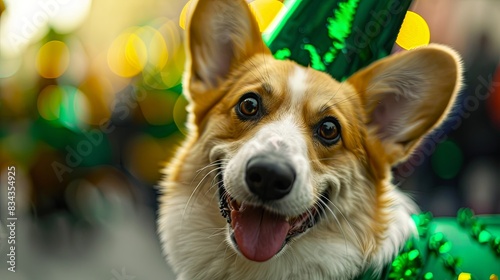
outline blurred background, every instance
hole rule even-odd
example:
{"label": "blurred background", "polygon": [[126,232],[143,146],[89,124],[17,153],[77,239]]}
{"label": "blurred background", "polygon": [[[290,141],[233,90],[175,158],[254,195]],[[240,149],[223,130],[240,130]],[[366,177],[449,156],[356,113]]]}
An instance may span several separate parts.
{"label": "blurred background", "polygon": [[[0,260],[6,257],[8,231],[4,225],[7,217],[7,167],[16,167],[17,273],[8,272],[4,260],[0,266],[0,279],[174,279],[174,275],[164,261],[156,235],[157,183],[161,176],[160,170],[185,135],[186,101],[181,94],[180,80],[184,65],[183,32],[186,0],[158,0],[124,1],[110,0],[0,0],[0,175]],[[478,213],[500,213],[500,31],[500,1],[492,0],[415,0],[410,9],[423,17],[429,26],[431,41],[452,46],[463,56],[465,69],[465,85],[453,115],[443,128],[427,140],[409,161],[394,169],[395,181],[415,198],[423,210],[430,210],[437,216],[454,215],[459,207],[468,206]],[[269,19],[280,9],[276,2],[271,12],[261,12]],[[261,29],[265,29],[267,19],[263,19]],[[253,4],[258,13],[259,1]]]}

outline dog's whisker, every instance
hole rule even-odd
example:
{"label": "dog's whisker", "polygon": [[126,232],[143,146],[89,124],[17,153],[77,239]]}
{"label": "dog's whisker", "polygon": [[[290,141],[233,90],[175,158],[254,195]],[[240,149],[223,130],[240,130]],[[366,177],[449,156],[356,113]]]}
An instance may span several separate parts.
{"label": "dog's whisker", "polygon": [[325,111],[332,107],[333,107],[342,103],[349,100],[354,97],[358,97],[361,94],[369,91],[373,88],[376,87],[376,83],[367,87],[365,90],[362,90],[354,93],[341,100],[337,101],[330,105],[327,105],[327,103],[331,101],[338,91],[340,91],[340,90],[344,84],[343,82],[332,98],[329,99],[323,106],[321,110],[325,110]]}
{"label": "dog's whisker", "polygon": [[[218,188],[220,184],[223,184],[223,180],[221,179],[216,181],[217,178],[221,178],[220,177],[223,171],[222,168],[214,177],[212,180],[210,185],[205,193],[206,195],[209,194],[210,194],[210,200],[209,200],[211,203],[218,200],[219,198],[219,193]],[[224,197],[229,196],[224,188],[222,194]],[[214,192],[214,188],[217,188],[216,192],[215,190]]]}
{"label": "dog's whisker", "polygon": [[[219,168],[215,168],[206,173],[204,177],[200,180],[195,188],[195,191],[194,189],[193,194],[196,190],[210,174],[216,171],[221,171],[222,169],[222,167],[217,167]],[[215,173],[218,174],[220,173]],[[188,202],[189,204],[189,201]]]}
{"label": "dog's whisker", "polygon": [[[231,251],[229,255],[227,257],[225,256],[224,255],[224,259],[227,260],[235,256],[236,254],[235,252]],[[226,255],[227,253],[227,248],[225,254]]]}
{"label": "dog's whisker", "polygon": [[[215,192],[210,192],[209,202],[208,200],[208,202],[212,204],[212,205],[217,202],[220,198],[219,196],[219,192],[217,191],[213,191]],[[225,190],[222,194],[223,196],[227,196],[227,194]]]}
{"label": "dog's whisker", "polygon": [[206,169],[214,166],[218,166],[222,164],[224,159],[220,159],[210,163],[199,169],[194,173],[196,174],[193,178],[189,184],[191,185],[198,177],[201,172],[202,171]]}
{"label": "dog's whisker", "polygon": [[198,185],[202,183],[203,183],[203,182],[208,176],[209,174],[214,172],[217,171],[216,175],[213,177],[212,182],[212,184],[217,177],[218,176],[222,173],[223,169],[223,167],[217,167],[219,168],[215,168],[205,174],[205,175],[200,181],[198,184]]}
{"label": "dog's whisker", "polygon": [[[214,188],[218,188],[218,185],[222,183],[223,183],[223,181],[222,179],[217,181],[214,181],[222,174],[222,170],[221,169],[213,178],[210,186],[205,193],[206,194],[211,194],[211,198],[210,200],[211,202],[215,200],[214,199],[218,197],[218,193],[217,191],[213,191]],[[226,195],[225,190],[224,191],[223,195]]]}
{"label": "dog's whisker", "polygon": [[291,250],[286,250],[282,252],[282,256],[286,258],[288,255],[292,255],[292,254]]}
{"label": "dog's whisker", "polygon": [[204,170],[210,167],[216,166],[229,161],[230,160],[224,159],[218,159],[220,160],[216,160],[197,170],[196,169],[196,173],[199,173]]}
{"label": "dog's whisker", "polygon": [[203,167],[202,167],[195,171],[195,173],[199,173],[204,170],[212,166],[214,166],[218,165],[221,161],[222,160],[217,160],[208,164]]}
{"label": "dog's whisker", "polygon": [[251,67],[247,65],[243,65],[243,69],[244,67],[246,71],[247,69],[247,72],[252,74],[253,77],[257,80],[259,80],[259,76],[263,76],[257,71],[258,75],[259,74],[258,76],[255,72],[256,67],[254,63],[250,60],[249,63],[252,64],[252,67]]}
{"label": "dog's whisker", "polygon": [[219,184],[224,182],[223,181],[221,178],[221,180],[215,181],[216,179],[222,175],[223,169],[224,168],[220,168],[219,171],[214,177],[211,182],[210,186],[207,190],[205,194],[211,193],[213,190],[213,188],[218,187]]}
{"label": "dog's whisker", "polygon": [[225,236],[226,230],[226,228],[219,228],[217,229],[211,234],[207,236],[207,238],[211,238],[221,236]]}
{"label": "dog's whisker", "polygon": [[[232,257],[234,253],[235,255],[236,253],[232,251],[231,252],[228,257],[227,255],[229,247],[230,248],[229,246],[225,246],[224,253],[222,257],[225,261],[226,260]],[[226,244],[226,240],[222,240],[224,241],[221,241],[217,247],[217,250],[221,245],[225,245]],[[215,251],[217,251],[216,249]]]}
{"label": "dog's whisker", "polygon": [[348,96],[343,99],[337,101],[331,105],[333,107],[343,103],[344,102],[345,102],[358,97],[359,96],[358,93],[353,93],[353,94]]}
{"label": "dog's whisker", "polygon": [[328,111],[328,110],[334,106],[335,106],[335,103],[331,105],[326,105],[335,98],[338,93],[342,88],[344,85],[344,83],[341,83],[339,87],[335,92],[322,106],[320,110],[322,112]]}
{"label": "dog's whisker", "polygon": [[[346,255],[348,255],[349,250],[348,252],[347,238],[344,230],[337,216],[334,212],[328,205],[328,204],[323,201],[320,197],[323,197],[323,195],[319,195],[321,196],[318,196],[318,201],[321,203],[317,206],[322,207],[323,210],[326,210],[331,213],[339,227],[339,228],[341,231],[344,238],[345,243]],[[327,198],[326,198],[329,203],[334,204]]]}
{"label": "dog's whisker", "polygon": [[[201,168],[196,171],[196,174],[189,184],[190,185],[192,185],[201,172],[202,171],[208,168],[216,166],[220,166],[220,165],[229,161],[230,160],[224,159],[220,159],[212,162]],[[189,203],[189,201],[193,195],[196,191],[196,187],[195,189],[192,193],[187,203],[186,204],[186,208]],[[198,185],[202,183],[204,179],[211,171],[205,175],[205,176],[198,184]],[[185,211],[187,209],[184,209],[183,217],[184,217]]]}
{"label": "dog's whisker", "polygon": [[188,207],[193,197],[200,187],[205,179],[212,173],[221,169],[222,168],[216,168],[208,172],[207,173],[199,182],[192,192],[185,205],[182,216],[182,219],[183,221]]}
{"label": "dog's whisker", "polygon": [[[361,241],[358,236],[357,232],[356,232],[351,224],[346,217],[342,212],[332,201],[327,198],[327,199],[331,204],[336,209],[346,222],[348,226],[351,230],[352,231],[355,238],[357,242],[361,249],[362,247],[363,249],[363,245]],[[366,262],[366,260],[363,261]]]}

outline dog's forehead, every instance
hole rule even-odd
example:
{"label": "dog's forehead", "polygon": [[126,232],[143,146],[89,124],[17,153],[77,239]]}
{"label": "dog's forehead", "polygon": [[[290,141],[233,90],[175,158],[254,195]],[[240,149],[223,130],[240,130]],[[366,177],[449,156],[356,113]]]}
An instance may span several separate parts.
{"label": "dog's forehead", "polygon": [[231,92],[228,97],[232,101],[228,104],[234,104],[246,92],[253,91],[257,92],[263,96],[264,101],[268,106],[268,112],[273,119],[276,116],[281,116],[285,113],[292,113],[297,116],[300,114],[306,119],[310,120],[316,116],[336,115],[345,113],[350,106],[347,101],[352,100],[352,88],[344,83],[340,83],[327,74],[323,72],[315,70],[309,67],[305,67],[291,61],[286,61],[276,60],[270,56],[256,56],[240,67],[233,77],[235,82],[230,84]]}
{"label": "dog's forehead", "polygon": [[285,103],[290,104],[290,109],[294,111],[299,110],[305,114],[304,118],[310,118],[318,114],[324,115],[330,113],[341,114],[343,105],[341,101],[346,100],[348,90],[344,88],[344,84],[340,83],[328,75],[310,68],[307,68],[294,63],[291,67],[288,68],[286,83],[282,84],[284,87],[279,91],[285,96],[281,97],[286,101]]}
{"label": "dog's forehead", "polygon": [[294,66],[289,72],[288,77],[287,92],[291,101],[292,106],[306,106],[312,111],[320,110],[345,98],[346,92],[343,88],[343,85],[325,73],[310,68],[306,68],[295,64]]}
{"label": "dog's forehead", "polygon": [[346,92],[343,87],[344,84],[337,81],[327,74],[313,69],[309,67],[305,67],[291,61],[284,61],[264,59],[261,63],[252,63],[252,65],[258,65],[261,67],[251,67],[246,69],[253,69],[249,76],[256,77],[267,87],[271,88],[273,100],[280,100],[282,105],[287,104],[294,110],[304,106],[313,111],[320,109],[329,103],[334,103],[346,97]]}

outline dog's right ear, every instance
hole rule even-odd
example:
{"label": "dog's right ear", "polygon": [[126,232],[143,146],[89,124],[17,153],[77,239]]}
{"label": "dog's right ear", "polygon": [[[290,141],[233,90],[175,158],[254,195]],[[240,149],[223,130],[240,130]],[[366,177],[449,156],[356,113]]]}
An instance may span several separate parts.
{"label": "dog's right ear", "polygon": [[217,99],[213,92],[227,76],[233,67],[258,53],[271,53],[262,40],[258,25],[251,12],[245,0],[199,0],[192,11],[187,29],[187,51],[186,74],[184,82],[189,92],[189,96],[195,104],[201,99],[205,105],[209,99]]}
{"label": "dog's right ear", "polygon": [[430,45],[402,52],[379,60],[352,75],[347,81],[354,86],[359,94],[366,114],[366,126],[373,142],[379,142],[381,148],[376,151],[380,158],[384,158],[388,164],[394,165],[407,159],[426,135],[443,122],[455,102],[457,94],[461,87],[462,73],[462,68],[459,55],[451,49],[440,45],[430,44]]}

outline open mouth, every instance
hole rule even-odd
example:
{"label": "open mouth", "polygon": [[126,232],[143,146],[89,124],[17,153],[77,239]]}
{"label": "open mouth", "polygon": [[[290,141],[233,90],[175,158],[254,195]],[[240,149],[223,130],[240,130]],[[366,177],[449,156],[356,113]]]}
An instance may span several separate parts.
{"label": "open mouth", "polygon": [[314,206],[307,211],[300,215],[295,217],[287,217],[270,211],[261,206],[250,205],[244,202],[238,202],[228,194],[224,186],[221,172],[218,176],[219,202],[220,212],[232,229],[232,233],[231,237],[234,243],[242,254],[248,259],[259,262],[263,262],[268,260],[281,251],[286,244],[295,237],[305,232],[316,224],[321,219],[328,201],[328,191],[324,192]]}

